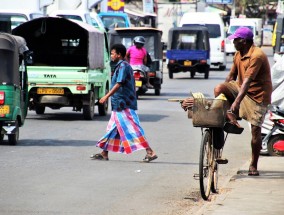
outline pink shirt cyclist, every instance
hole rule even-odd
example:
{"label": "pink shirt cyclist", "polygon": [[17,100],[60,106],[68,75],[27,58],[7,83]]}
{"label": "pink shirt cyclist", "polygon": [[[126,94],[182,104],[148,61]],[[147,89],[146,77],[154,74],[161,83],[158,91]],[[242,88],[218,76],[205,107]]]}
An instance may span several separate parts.
{"label": "pink shirt cyclist", "polygon": [[130,56],[129,63],[131,65],[145,65],[144,62],[145,57],[147,57],[147,52],[145,48],[144,47],[138,48],[134,45],[130,47],[127,51],[127,54],[128,52]]}
{"label": "pink shirt cyclist", "polygon": [[129,63],[131,65],[146,65],[147,63],[147,52],[145,48],[143,47],[145,43],[145,38],[141,36],[138,36],[134,38],[134,45],[130,47],[127,51],[126,55],[126,59]]}

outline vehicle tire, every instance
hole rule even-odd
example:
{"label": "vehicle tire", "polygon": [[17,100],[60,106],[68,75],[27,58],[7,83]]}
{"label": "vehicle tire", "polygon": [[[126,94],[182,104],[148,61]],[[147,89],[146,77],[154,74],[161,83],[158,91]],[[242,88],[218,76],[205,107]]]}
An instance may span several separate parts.
{"label": "vehicle tire", "polygon": [[9,145],[16,145],[18,143],[19,137],[19,124],[17,119],[15,122],[15,128],[16,126],[15,131],[15,133],[13,134],[9,134],[8,137],[8,141]]}
{"label": "vehicle tire", "polygon": [[93,120],[94,116],[95,108],[95,103],[94,92],[91,91],[89,94],[89,100],[87,105],[83,105],[83,118],[86,120]]}
{"label": "vehicle tire", "polygon": [[[0,144],[2,142],[4,138],[4,134],[2,134],[0,133]],[[0,132],[2,131],[2,125],[0,128]]]}
{"label": "vehicle tire", "polygon": [[[100,116],[106,116],[108,112],[109,100],[109,98],[104,104],[98,103],[98,112]],[[107,88],[105,92],[105,95],[109,92],[108,87]]]}
{"label": "vehicle tire", "polygon": [[226,65],[221,65],[220,67],[219,65],[219,70],[222,71],[224,71],[226,69]]}
{"label": "vehicle tire", "polygon": [[36,105],[35,110],[36,114],[40,115],[44,114],[45,110],[45,106],[41,105]]}
{"label": "vehicle tire", "polygon": [[284,140],[284,135],[278,134],[280,135],[275,135],[270,138],[267,145],[268,153],[271,156],[284,155],[284,153],[276,153],[276,152],[273,148],[274,145],[277,141]]}
{"label": "vehicle tire", "polygon": [[195,72],[191,71],[190,73],[192,80],[194,78],[195,74]]}
{"label": "vehicle tire", "polygon": [[169,69],[168,71],[169,79],[173,79],[173,74],[172,70]]}
{"label": "vehicle tire", "polygon": [[204,74],[204,78],[207,79],[209,78],[209,69],[206,69]]}
{"label": "vehicle tire", "polygon": [[214,168],[213,163],[214,163],[213,152],[213,147],[211,131],[207,128],[203,134],[202,140],[200,148],[199,167],[199,173],[200,191],[201,195],[204,200],[208,200],[208,198],[210,194]]}
{"label": "vehicle tire", "polygon": [[159,96],[160,95],[160,91],[162,90],[159,89],[155,89],[155,95]]}

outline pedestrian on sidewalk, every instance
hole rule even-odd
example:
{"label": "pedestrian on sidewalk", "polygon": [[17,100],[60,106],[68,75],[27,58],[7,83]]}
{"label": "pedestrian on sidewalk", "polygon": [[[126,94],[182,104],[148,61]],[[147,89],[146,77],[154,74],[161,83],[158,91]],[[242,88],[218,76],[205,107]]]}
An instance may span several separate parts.
{"label": "pedestrian on sidewalk", "polygon": [[130,65],[124,60],[126,53],[126,49],[124,45],[120,44],[116,44],[111,47],[111,60],[116,63],[111,83],[111,90],[103,97],[98,101],[102,104],[106,102],[110,96],[111,100],[112,111],[110,119],[107,126],[107,133],[97,142],[96,146],[102,148],[102,152],[91,156],[92,159],[101,160],[109,160],[108,153],[109,151],[128,154],[138,150],[145,149],[146,151],[146,155],[143,161],[148,162],[152,161],[158,158],[154,151],[150,147],[140,123],[138,116],[136,112],[137,108],[137,101],[133,71]]}
{"label": "pedestrian on sidewalk", "polygon": [[258,47],[254,46],[253,39],[254,35],[250,29],[246,27],[241,27],[236,30],[234,34],[227,38],[233,40],[236,51],[233,60],[233,65],[224,83],[217,85],[214,90],[215,98],[222,93],[226,96],[231,106],[226,116],[231,120],[230,122],[235,130],[239,130],[242,129],[237,122],[237,118],[240,117],[248,121],[251,125],[251,133],[252,137],[251,142],[252,155],[248,173],[251,176],[259,176],[258,167],[258,162],[260,151],[262,147],[261,126],[263,122],[265,114],[267,111],[267,107],[271,102],[272,85],[270,67],[268,59],[264,52]]}

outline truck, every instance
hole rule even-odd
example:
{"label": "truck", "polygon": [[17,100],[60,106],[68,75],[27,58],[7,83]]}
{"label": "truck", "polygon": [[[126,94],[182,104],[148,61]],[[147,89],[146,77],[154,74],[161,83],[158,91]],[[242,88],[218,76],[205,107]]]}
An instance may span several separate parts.
{"label": "truck", "polygon": [[107,37],[106,33],[90,25],[80,21],[74,21],[59,17],[43,17],[24,23],[16,28],[11,32],[15,35],[22,36],[26,40],[28,45],[33,53],[33,64],[27,67],[28,77],[28,86],[29,110],[34,111],[38,114],[44,114],[46,107],[53,109],[59,109],[63,107],[71,107],[73,111],[77,111],[82,112],[84,120],[93,120],[95,112],[95,105],[98,105],[98,114],[102,116],[106,115],[108,110],[108,101],[101,105],[98,101],[109,91],[111,71],[110,68],[110,57]]}

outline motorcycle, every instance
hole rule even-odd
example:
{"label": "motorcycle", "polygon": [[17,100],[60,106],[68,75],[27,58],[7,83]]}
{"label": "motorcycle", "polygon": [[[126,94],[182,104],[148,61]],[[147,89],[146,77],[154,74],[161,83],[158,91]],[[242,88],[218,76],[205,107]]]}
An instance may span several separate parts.
{"label": "motorcycle", "polygon": [[268,154],[272,156],[279,155],[284,155],[284,110],[279,108],[278,106],[272,106],[271,110],[269,110],[269,119],[272,123],[272,127],[268,126],[265,124],[262,125],[262,130],[266,130],[268,132],[265,134],[263,132],[262,147],[261,154],[266,155],[264,154]]}
{"label": "motorcycle", "polygon": [[[108,32],[109,40],[109,44],[110,48],[113,44],[122,43],[128,49],[133,43],[134,38],[138,35],[144,37],[146,41],[144,46],[149,54],[147,58],[147,65],[146,65],[149,69],[148,75],[150,84],[154,87],[153,89],[155,95],[159,96],[161,92],[161,88],[163,81],[163,48],[165,48],[164,44],[161,41],[162,31],[155,28],[143,27],[132,27],[128,28],[116,28]],[[145,82],[147,83],[146,75],[144,70],[139,69],[135,69],[136,73],[135,72],[136,77],[135,78],[137,86],[138,92],[137,96],[144,94],[151,88],[145,88]],[[115,65],[111,65],[113,71]],[[141,82],[142,80],[142,84],[140,87]]]}
{"label": "motorcycle", "polygon": [[146,93],[148,89],[147,84],[147,76],[146,69],[147,67],[143,65],[132,65],[133,73],[135,79],[136,93],[137,99],[139,95],[142,95]]}

